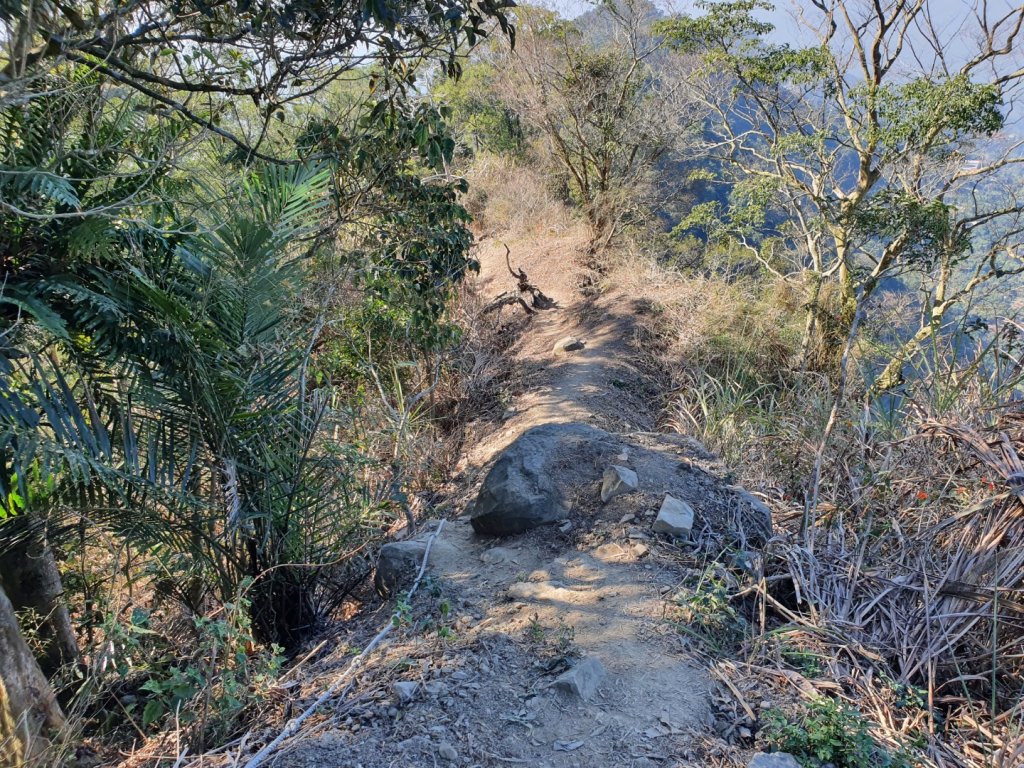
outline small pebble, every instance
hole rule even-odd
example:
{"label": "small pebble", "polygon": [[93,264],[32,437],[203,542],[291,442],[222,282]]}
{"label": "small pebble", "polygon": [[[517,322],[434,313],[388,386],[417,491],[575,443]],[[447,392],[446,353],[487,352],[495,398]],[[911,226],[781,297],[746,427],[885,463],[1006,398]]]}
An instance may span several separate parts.
{"label": "small pebble", "polygon": [[441,742],[438,747],[438,753],[442,758],[451,762],[456,762],[458,759],[458,753],[452,745],[447,742]]}

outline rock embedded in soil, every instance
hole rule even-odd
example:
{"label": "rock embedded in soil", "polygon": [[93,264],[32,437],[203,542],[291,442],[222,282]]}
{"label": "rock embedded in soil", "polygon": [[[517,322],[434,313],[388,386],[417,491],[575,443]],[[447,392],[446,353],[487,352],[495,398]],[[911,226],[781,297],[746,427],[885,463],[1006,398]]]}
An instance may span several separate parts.
{"label": "rock embedded in soil", "polygon": [[759,753],[754,755],[748,763],[748,768],[801,768],[800,764],[793,755],[783,752],[776,752],[774,753]]}
{"label": "rock embedded in soil", "polygon": [[418,541],[402,541],[385,544],[381,549],[378,558],[374,581],[377,592],[385,596],[394,595],[412,584],[423,560],[426,550],[426,542]]}
{"label": "rock embedded in soil", "polygon": [[484,551],[480,556],[481,562],[489,565],[493,565],[510,562],[514,561],[515,551],[502,547],[494,547]]}
{"label": "rock embedded in soil", "polygon": [[437,750],[440,757],[450,762],[454,762],[458,761],[458,752],[452,745],[447,742],[441,742],[438,746]]}
{"label": "rock embedded in soil", "polygon": [[620,562],[629,556],[629,553],[624,546],[616,542],[610,542],[598,546],[593,552],[594,558],[604,563],[609,563]]}
{"label": "rock embedded in soil", "polygon": [[602,478],[601,495],[602,504],[615,497],[636,490],[638,486],[638,476],[634,470],[618,465],[612,465],[605,470]]}
{"label": "rock embedded in soil", "polygon": [[393,684],[392,690],[399,703],[404,705],[414,701],[418,693],[419,685],[418,681],[398,681]]}
{"label": "rock embedded in soil", "polygon": [[669,495],[666,495],[653,525],[653,531],[667,534],[675,538],[685,538],[689,536],[694,523],[694,511],[690,505]]}
{"label": "rock embedded in soil", "polygon": [[485,478],[475,504],[471,519],[474,530],[480,534],[500,536],[519,534],[537,527],[565,520],[569,513],[569,493],[571,486],[583,481],[584,458],[611,440],[610,434],[585,424],[565,424],[546,424],[526,431],[505,449]]}
{"label": "rock embedded in soil", "polygon": [[448,687],[444,682],[438,681],[432,681],[424,684],[424,688],[427,694],[433,697],[440,697],[448,693]]}
{"label": "rock embedded in soil", "polygon": [[589,701],[596,692],[606,675],[604,667],[596,657],[586,657],[569,670],[558,677],[552,684],[554,688],[574,694],[584,701]]}
{"label": "rock embedded in soil", "polygon": [[554,345],[553,351],[557,353],[565,353],[579,351],[585,349],[585,342],[575,337],[569,336],[558,340]]}

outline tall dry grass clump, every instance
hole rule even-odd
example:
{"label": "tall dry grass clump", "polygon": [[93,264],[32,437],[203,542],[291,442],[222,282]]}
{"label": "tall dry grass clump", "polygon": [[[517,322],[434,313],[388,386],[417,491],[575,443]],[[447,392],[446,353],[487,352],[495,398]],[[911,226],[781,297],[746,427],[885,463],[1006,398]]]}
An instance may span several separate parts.
{"label": "tall dry grass clump", "polygon": [[[800,284],[686,275],[648,260],[640,270],[635,263],[613,275],[650,299],[646,333],[674,385],[664,424],[698,438],[724,459],[744,484],[770,501],[775,511],[776,537],[757,558],[757,576],[741,573],[733,601],[747,611],[749,633],[744,648],[752,664],[779,663],[779,638],[795,636],[839,694],[872,720],[877,738],[897,750],[913,747],[935,765],[1020,766],[1024,763],[1024,418],[1019,397],[1021,347],[1015,324],[1006,322],[983,337],[950,328],[897,393],[873,398],[868,384],[885,319],[866,329],[852,357],[848,395],[839,405],[831,437],[823,443],[822,435],[836,400],[836,350],[815,350],[816,365],[800,366],[803,293]],[[809,508],[813,468],[820,452],[822,469],[816,504]]]}
{"label": "tall dry grass clump", "polygon": [[564,200],[559,198],[556,180],[537,163],[521,162],[513,157],[480,152],[466,174],[471,188],[465,204],[474,219],[474,228],[479,235],[484,236],[508,232],[524,235],[550,232],[559,233],[579,225]]}

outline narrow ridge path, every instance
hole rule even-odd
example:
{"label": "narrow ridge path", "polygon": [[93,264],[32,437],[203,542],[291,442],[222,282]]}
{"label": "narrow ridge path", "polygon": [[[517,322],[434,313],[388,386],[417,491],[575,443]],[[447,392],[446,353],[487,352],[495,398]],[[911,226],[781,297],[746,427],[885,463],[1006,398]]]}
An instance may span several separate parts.
{"label": "narrow ridge path", "polygon": [[[706,727],[708,712],[708,675],[667,620],[665,596],[680,582],[679,566],[670,559],[651,556],[657,541],[634,525],[654,512],[615,500],[604,507],[594,501],[600,469],[567,525],[539,529],[502,540],[475,535],[465,514],[449,522],[434,546],[430,564],[443,614],[451,616],[450,635],[397,638],[377,665],[393,687],[377,682],[378,699],[389,714],[355,730],[335,729],[301,741],[278,756],[275,766],[352,766],[357,767],[461,765],[485,768],[511,765],[604,768],[688,765],[691,734]],[[644,378],[629,361],[634,324],[628,296],[582,297],[576,289],[581,273],[582,241],[569,237],[516,244],[512,259],[560,307],[537,315],[512,350],[517,364],[529,370],[529,383],[500,428],[468,448],[464,457],[465,499],[471,499],[494,458],[523,432],[538,425],[582,421],[614,433],[651,433],[653,416]],[[606,672],[593,696],[586,700],[550,687],[568,664],[590,658],[599,660]],[[486,300],[513,287],[500,242],[481,249],[477,289]],[[556,341],[569,336],[583,340],[584,349],[570,353],[555,351]],[[403,690],[413,691],[410,701],[401,701]]]}

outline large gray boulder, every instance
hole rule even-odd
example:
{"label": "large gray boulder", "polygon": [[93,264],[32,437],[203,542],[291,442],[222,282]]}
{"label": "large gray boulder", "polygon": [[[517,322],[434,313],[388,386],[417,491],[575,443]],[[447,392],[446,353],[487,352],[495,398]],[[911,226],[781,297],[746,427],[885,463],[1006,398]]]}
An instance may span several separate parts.
{"label": "large gray boulder", "polygon": [[582,479],[579,471],[598,446],[609,441],[608,432],[582,424],[546,424],[526,431],[502,453],[484,480],[471,517],[472,526],[477,533],[498,536],[518,534],[539,526],[565,520],[569,513],[568,491],[573,483]]}

